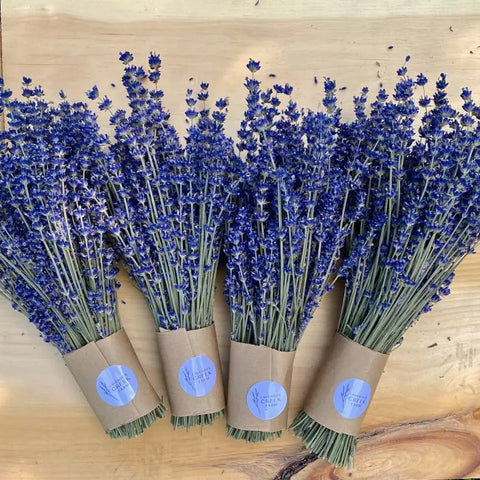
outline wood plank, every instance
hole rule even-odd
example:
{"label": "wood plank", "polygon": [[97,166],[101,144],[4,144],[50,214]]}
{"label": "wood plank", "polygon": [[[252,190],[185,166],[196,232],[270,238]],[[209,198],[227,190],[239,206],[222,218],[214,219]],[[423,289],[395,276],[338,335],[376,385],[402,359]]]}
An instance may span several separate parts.
{"label": "wood plank", "polygon": [[[175,124],[183,128],[184,93],[190,76],[211,82],[213,96],[228,95],[231,101],[228,129],[233,134],[242,115],[244,66],[250,56],[263,61],[265,82],[291,82],[295,87],[295,98],[303,105],[317,107],[321,98],[321,85],[314,84],[314,77],[333,76],[346,90],[338,93],[347,117],[352,115],[350,99],[364,84],[376,89],[381,81],[388,86],[395,82],[395,71],[407,54],[412,55],[411,72],[422,71],[433,79],[442,71],[448,72],[451,92],[457,92],[465,84],[480,93],[479,3],[474,1],[448,2],[365,2],[365,8],[355,8],[355,2],[277,2],[261,0],[258,5],[233,1],[175,2],[142,0],[76,4],[66,0],[16,2],[2,1],[4,77],[17,92],[21,75],[29,75],[44,86],[50,99],[62,87],[72,99],[84,99],[83,94],[94,82],[120,106],[122,99],[118,50],[130,49],[141,60],[152,50],[160,51],[163,61],[162,87]],[[283,466],[300,459],[307,453],[289,431],[279,441],[253,446],[225,438],[223,421],[201,432],[173,432],[167,420],[161,421],[137,440],[117,442],[106,439],[56,350],[40,341],[34,328],[4,301],[0,301],[0,479],[116,479],[121,478],[236,479],[273,478]],[[403,346],[392,354],[365,422],[356,467],[352,472],[334,470],[323,462],[314,462],[295,478],[357,478],[426,479],[480,475],[480,374],[480,299],[479,256],[471,256],[460,268],[449,296],[407,333]],[[338,289],[324,299],[302,341],[295,362],[290,418],[294,416],[325,352],[337,318],[341,293]],[[122,272],[120,298],[121,316],[150,378],[160,392],[163,388],[151,319],[142,297]],[[228,365],[229,317],[219,277],[215,302],[215,317],[225,373]]]}
{"label": "wood plank", "polygon": [[110,22],[139,21],[177,18],[192,20],[258,19],[281,19],[288,20],[304,18],[358,18],[426,15],[427,16],[470,15],[480,14],[480,5],[474,0],[458,0],[454,2],[446,2],[442,0],[434,0],[414,2],[400,2],[396,0],[370,0],[360,3],[355,0],[341,0],[334,2],[320,2],[313,0],[304,0],[293,2],[286,0],[252,0],[244,2],[233,0],[206,0],[199,2],[188,0],[178,0],[174,2],[167,0],[139,0],[131,2],[113,0],[72,2],[71,0],[56,0],[48,2],[44,0],[31,0],[20,2],[13,0],[3,0],[6,14],[10,17],[14,15],[25,16],[66,14],[86,19]]}
{"label": "wood plank", "polygon": [[[299,104],[316,108],[321,104],[323,76],[335,78],[339,87],[345,85],[346,89],[337,93],[346,118],[352,118],[352,97],[367,84],[374,93],[381,83],[390,89],[397,78],[396,71],[407,55],[411,55],[410,69],[414,76],[421,71],[429,77],[432,83],[444,69],[448,74],[454,105],[460,105],[459,95],[461,87],[468,85],[474,89],[479,84],[480,52],[478,39],[480,16],[450,17],[408,17],[345,19],[316,18],[293,20],[238,19],[214,22],[177,19],[114,23],[59,14],[36,16],[9,15],[9,1],[3,17],[5,80],[18,94],[22,75],[29,76],[42,85],[52,99],[61,88],[74,100],[85,100],[84,92],[95,84],[120,107],[125,103],[121,83],[122,64],[117,60],[119,50],[131,50],[139,61],[144,64],[151,49],[162,54],[163,62],[161,86],[165,91],[165,103],[171,112],[173,121],[182,132],[184,128],[184,93],[188,87],[197,87],[202,80],[211,84],[211,97],[228,96],[230,100],[230,111],[227,129],[233,135],[242,117],[245,94],[243,83],[246,72],[245,65],[250,57],[262,60],[263,76],[258,76],[267,84],[289,82],[295,87],[294,97]],[[99,117],[107,124],[106,114]],[[320,81],[314,84],[314,76]],[[268,77],[272,72],[276,78]]]}
{"label": "wood plank", "polygon": [[377,480],[381,472],[382,478],[401,480],[413,478],[463,478],[478,474],[478,466],[480,462],[480,451],[478,447],[479,425],[479,412],[464,411],[456,414],[420,422],[400,424],[390,428],[374,430],[360,439],[356,460],[357,466],[354,471],[334,468],[325,461],[318,461],[309,465],[294,478],[298,480],[325,480],[334,478],[340,480]]}

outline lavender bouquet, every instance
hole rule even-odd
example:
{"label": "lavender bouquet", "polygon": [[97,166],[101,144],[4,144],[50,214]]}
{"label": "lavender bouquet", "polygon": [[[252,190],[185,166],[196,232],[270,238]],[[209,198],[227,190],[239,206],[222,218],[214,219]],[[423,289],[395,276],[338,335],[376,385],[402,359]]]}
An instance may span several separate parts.
{"label": "lavender bouquet", "polygon": [[225,293],[231,310],[232,328],[232,345],[227,420],[229,436],[253,442],[277,438],[286,426],[287,402],[294,354],[301,336],[322,295],[332,288],[331,280],[346,236],[363,203],[355,166],[337,156],[335,146],[340,112],[336,104],[335,83],[326,78],[324,104],[326,112],[301,111],[291,97],[292,87],[287,84],[264,89],[254,75],[260,68],[260,63],[250,60],[247,66],[252,75],[246,78],[247,109],[238,134],[241,159],[240,174],[243,180],[243,189],[239,197],[238,209],[229,222],[226,242],[227,270]]}
{"label": "lavender bouquet", "polygon": [[[103,342],[112,335],[120,335],[121,323],[118,314],[116,293],[118,285],[115,280],[117,270],[114,264],[114,252],[106,242],[107,208],[104,190],[106,181],[104,169],[107,155],[104,151],[106,140],[98,131],[96,118],[83,103],[69,103],[61,91],[61,102],[57,105],[45,101],[41,87],[33,87],[29,78],[23,78],[23,100],[12,99],[12,93],[0,81],[0,101],[2,110],[6,115],[8,126],[0,135],[0,291],[12,301],[14,307],[26,315],[39,331],[45,341],[54,345],[66,359],[98,341]],[[145,414],[120,422],[102,421],[107,433],[113,438],[133,437],[139,434],[163,415],[164,409],[150,386],[153,407]],[[97,394],[93,378],[93,403],[103,403],[108,415],[112,409]],[[135,381],[148,383],[138,363]],[[95,367],[93,360],[81,366],[87,376],[93,374],[88,367]],[[136,402],[141,396],[140,390],[131,393],[131,401]],[[104,372],[100,372],[99,379],[105,378]]]}
{"label": "lavender bouquet", "polygon": [[[397,72],[401,77],[390,100],[384,89],[380,90],[369,114],[365,112],[367,89],[355,100],[357,120],[340,128],[339,141],[345,156],[352,157],[365,166],[364,184],[367,194],[365,217],[352,228],[345,257],[340,274],[345,277],[346,287],[337,331],[361,356],[368,350],[366,357],[386,356],[401,343],[404,332],[447,293],[457,265],[474,247],[480,237],[480,108],[473,103],[469,89],[462,90],[463,112],[456,111],[448,102],[446,77],[443,73],[437,82],[433,98],[426,97],[424,87],[428,80],[421,73],[416,80],[408,77],[405,65]],[[332,398],[313,387],[310,404],[297,417],[292,426],[294,431],[314,453],[339,466],[352,465],[355,449],[355,436],[378,380],[369,385],[356,370],[360,362],[352,362],[340,382],[334,385]],[[333,403],[344,426],[335,429],[315,415],[315,405]],[[323,386],[323,379],[340,361],[338,356],[336,362],[327,362],[316,385]],[[413,99],[415,88],[424,90],[418,102]],[[348,423],[359,420],[352,432]],[[425,113],[418,119],[420,108]],[[414,127],[415,121],[419,123],[418,131]]]}
{"label": "lavender bouquet", "polygon": [[[208,84],[202,83],[197,97],[190,89],[187,93],[187,127],[186,147],[182,147],[177,134],[162,103],[163,92],[158,87],[161,62],[159,55],[150,54],[148,71],[131,64],[133,57],[128,51],[119,56],[125,65],[123,80],[129,103],[129,112],[118,110],[111,115],[111,122],[115,127],[115,142],[112,147],[116,162],[110,170],[111,200],[113,215],[110,227],[132,279],[144,294],[159,332],[160,351],[172,410],[172,423],[175,428],[210,424],[224,412],[224,395],[213,321],[213,297],[225,215],[229,209],[234,188],[231,167],[234,158],[232,141],[223,133],[228,101],[219,99],[214,110],[208,108]],[[102,100],[101,109],[109,106],[108,100]]]}

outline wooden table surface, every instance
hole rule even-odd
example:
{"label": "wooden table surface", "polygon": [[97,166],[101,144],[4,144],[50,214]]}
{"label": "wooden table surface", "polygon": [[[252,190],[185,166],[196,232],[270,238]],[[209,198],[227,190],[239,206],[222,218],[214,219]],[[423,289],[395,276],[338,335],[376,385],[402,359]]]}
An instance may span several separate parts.
{"label": "wooden table surface", "polygon": [[[315,108],[321,100],[321,79],[329,75],[348,88],[338,94],[347,119],[352,116],[351,98],[365,84],[375,90],[381,82],[390,87],[406,55],[411,55],[410,71],[425,73],[433,81],[441,71],[447,72],[452,94],[468,84],[480,99],[480,2],[429,0],[338,1],[236,0],[217,1],[119,0],[74,2],[70,0],[1,0],[2,50],[3,73],[8,85],[18,92],[22,75],[30,76],[44,87],[50,99],[63,87],[70,99],[83,99],[84,92],[95,83],[120,106],[122,97],[118,51],[129,50],[142,62],[151,50],[161,53],[163,61],[162,86],[174,123],[183,129],[184,91],[204,80],[211,83],[212,96],[229,96],[231,105],[227,129],[233,134],[243,111],[245,65],[250,57],[262,61],[264,81],[291,82],[298,103]],[[129,479],[223,479],[227,480],[272,479],[289,464],[291,472],[299,468],[307,452],[289,431],[275,442],[251,445],[225,438],[224,420],[205,430],[174,431],[167,420],[161,421],[135,440],[111,441],[104,434],[57,351],[40,340],[35,329],[4,300],[0,300],[0,480]],[[452,286],[452,294],[408,332],[403,345],[392,354],[364,424],[354,471],[335,469],[323,461],[313,462],[291,477],[295,479],[442,479],[480,476],[480,257],[473,255],[462,264]],[[301,343],[295,361],[290,418],[297,412],[332,334],[339,309],[340,291],[335,291],[323,300]],[[141,295],[122,272],[119,298],[122,318],[150,378],[158,389],[163,389],[151,320]],[[215,302],[215,314],[222,360],[227,371],[229,316],[222,294],[220,274]]]}

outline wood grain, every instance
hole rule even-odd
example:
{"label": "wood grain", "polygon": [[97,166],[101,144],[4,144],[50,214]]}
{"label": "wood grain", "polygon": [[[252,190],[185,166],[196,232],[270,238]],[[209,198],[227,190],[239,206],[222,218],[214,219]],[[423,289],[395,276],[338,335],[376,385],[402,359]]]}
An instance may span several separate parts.
{"label": "wood grain", "polygon": [[360,3],[355,0],[341,0],[334,2],[320,2],[313,0],[304,0],[293,2],[286,0],[253,0],[242,2],[235,0],[206,0],[199,2],[188,0],[178,0],[174,2],[167,0],[139,0],[131,2],[113,0],[73,2],[69,0],[46,1],[42,0],[31,0],[20,2],[13,0],[3,0],[8,15],[26,16],[67,14],[85,19],[100,20],[105,22],[138,21],[178,18],[189,20],[204,20],[209,21],[226,19],[231,20],[246,19],[278,19],[289,20],[303,18],[357,18],[426,15],[430,16],[467,15],[480,14],[480,5],[474,0],[447,2],[440,0],[419,1],[417,2],[392,0],[371,0]]}
{"label": "wood grain", "polygon": [[[329,479],[342,480],[352,479],[375,480],[379,478],[379,471],[384,478],[395,480],[415,478],[461,478],[472,475],[480,463],[480,453],[478,437],[480,433],[477,412],[466,411],[430,420],[401,424],[389,428],[376,430],[360,438],[356,460],[357,467],[352,472],[345,469],[336,469],[323,460],[313,463],[296,476],[296,480],[325,480]],[[423,477],[419,477],[419,472],[425,472]]]}
{"label": "wood grain", "polygon": [[[227,128],[233,134],[242,115],[244,66],[250,56],[262,61],[265,82],[292,82],[298,103],[316,108],[321,99],[321,80],[326,74],[337,79],[338,85],[348,87],[338,94],[347,119],[352,116],[351,98],[364,84],[375,90],[381,82],[390,87],[395,80],[395,71],[407,54],[412,55],[411,72],[422,71],[434,80],[441,70],[447,72],[452,93],[467,85],[480,95],[480,4],[475,1],[443,2],[439,0],[411,2],[381,1],[353,2],[279,1],[241,2],[142,0],[137,2],[115,1],[74,3],[68,0],[1,1],[3,66],[6,83],[18,92],[20,77],[27,74],[43,85],[50,99],[63,87],[71,99],[84,99],[84,93],[94,83],[120,107],[124,102],[120,83],[121,66],[116,59],[120,50],[130,49],[141,60],[153,49],[163,55],[162,85],[173,120],[182,132],[185,88],[204,79],[212,85],[212,96],[229,96],[231,105]],[[286,465],[293,463],[307,455],[300,442],[287,431],[279,441],[254,446],[225,438],[224,420],[203,431],[173,431],[167,420],[161,421],[141,437],[131,441],[112,441],[106,438],[58,353],[39,339],[34,328],[4,301],[0,301],[0,480],[121,479],[271,479]],[[480,475],[480,257],[473,255],[462,264],[452,286],[452,294],[408,332],[403,345],[391,357],[365,421],[355,469],[351,471],[336,470],[324,462],[314,462],[293,478],[303,479],[410,479],[457,478]],[[342,294],[338,289],[324,299],[300,345],[295,362],[290,419],[300,407],[333,332]],[[164,392],[151,319],[142,296],[122,272],[120,296],[121,318],[157,391]],[[215,316],[224,372],[228,365],[229,313],[222,295],[222,272],[215,297]]]}

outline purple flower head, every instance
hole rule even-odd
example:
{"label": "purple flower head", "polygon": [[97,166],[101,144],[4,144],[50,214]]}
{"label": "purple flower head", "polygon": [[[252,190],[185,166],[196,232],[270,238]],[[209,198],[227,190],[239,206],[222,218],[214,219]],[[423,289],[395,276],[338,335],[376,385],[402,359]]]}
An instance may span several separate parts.
{"label": "purple flower head", "polygon": [[86,92],[86,96],[91,100],[94,100],[98,98],[99,96],[99,91],[97,86],[95,84],[90,90]]}
{"label": "purple flower head", "polygon": [[119,57],[119,59],[123,64],[127,65],[132,62],[134,58],[132,54],[130,52],[126,51],[124,52],[120,52]]}
{"label": "purple flower head", "polygon": [[247,69],[252,73],[254,73],[260,70],[260,63],[261,62],[255,61],[252,59],[250,59],[247,65]]}
{"label": "purple flower head", "polygon": [[104,98],[99,102],[98,107],[101,111],[108,110],[112,106],[112,102],[108,97],[104,96]]}
{"label": "purple flower head", "polygon": [[[155,70],[159,70],[161,66],[161,59],[159,55],[152,52],[151,52],[148,60],[150,69]],[[133,60],[133,56],[132,55],[131,60]]]}

